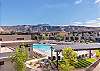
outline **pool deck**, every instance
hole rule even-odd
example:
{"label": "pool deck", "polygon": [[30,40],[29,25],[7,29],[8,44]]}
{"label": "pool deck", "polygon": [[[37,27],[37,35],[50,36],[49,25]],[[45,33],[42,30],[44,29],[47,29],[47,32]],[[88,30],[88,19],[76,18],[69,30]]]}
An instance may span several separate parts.
{"label": "pool deck", "polygon": [[93,71],[100,71],[100,61],[99,63]]}
{"label": "pool deck", "polygon": [[13,50],[7,47],[1,47],[0,49],[0,53],[11,52],[13,52]]}
{"label": "pool deck", "polygon": [[47,53],[39,50],[38,49],[34,49],[33,47],[33,51],[43,55],[49,56],[51,55]]}

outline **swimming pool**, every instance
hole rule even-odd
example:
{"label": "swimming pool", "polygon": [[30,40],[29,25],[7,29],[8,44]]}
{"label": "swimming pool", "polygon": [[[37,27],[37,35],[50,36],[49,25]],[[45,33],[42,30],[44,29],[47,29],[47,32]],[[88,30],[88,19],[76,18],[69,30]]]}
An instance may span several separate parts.
{"label": "swimming pool", "polygon": [[43,52],[49,53],[51,50],[50,46],[51,48],[51,46],[47,44],[33,44],[32,48],[38,49],[39,50]]}

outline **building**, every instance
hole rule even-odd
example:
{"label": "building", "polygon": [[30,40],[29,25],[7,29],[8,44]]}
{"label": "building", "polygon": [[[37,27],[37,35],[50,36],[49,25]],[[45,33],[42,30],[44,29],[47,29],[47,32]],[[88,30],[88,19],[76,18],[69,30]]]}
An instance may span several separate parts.
{"label": "building", "polygon": [[94,41],[92,42],[96,41],[96,38],[100,37],[100,36],[99,32],[95,31],[79,31],[77,32],[70,32],[68,36],[67,38],[66,36],[66,40],[71,41],[79,42],[84,41]]}
{"label": "building", "polygon": [[31,35],[0,35],[0,46],[3,47],[11,47],[15,48],[21,44],[23,43],[28,44],[36,43],[36,41],[32,40],[31,39]]}
{"label": "building", "polygon": [[[15,51],[15,49],[17,46],[18,48],[20,44],[24,43],[30,45],[31,45],[36,42],[33,40],[31,40],[31,35],[0,35],[0,71],[12,71],[10,70],[14,71],[15,71],[15,70],[13,66],[14,66],[13,63],[11,63],[8,59],[10,55],[11,57],[11,53],[12,55]],[[32,51],[32,47],[31,46],[27,46],[29,49],[30,54],[32,54],[31,51]],[[9,66],[9,67],[8,68],[8,66]]]}
{"label": "building", "polygon": [[31,35],[0,35],[0,41],[11,41],[24,40],[31,40]]}

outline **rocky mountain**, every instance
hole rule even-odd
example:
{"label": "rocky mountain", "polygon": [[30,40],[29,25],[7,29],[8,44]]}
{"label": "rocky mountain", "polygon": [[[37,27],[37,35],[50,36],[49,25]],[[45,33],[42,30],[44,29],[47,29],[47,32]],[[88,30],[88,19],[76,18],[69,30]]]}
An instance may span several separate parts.
{"label": "rocky mountain", "polygon": [[0,32],[4,32],[4,31],[0,26]]}
{"label": "rocky mountain", "polygon": [[100,31],[100,27],[92,27],[78,26],[51,26],[47,24],[41,24],[37,25],[24,25],[10,26],[0,26],[0,32],[9,32],[7,33],[12,32],[19,32],[28,33],[41,32],[47,32],[60,31],[72,32],[76,32],[87,31]]}

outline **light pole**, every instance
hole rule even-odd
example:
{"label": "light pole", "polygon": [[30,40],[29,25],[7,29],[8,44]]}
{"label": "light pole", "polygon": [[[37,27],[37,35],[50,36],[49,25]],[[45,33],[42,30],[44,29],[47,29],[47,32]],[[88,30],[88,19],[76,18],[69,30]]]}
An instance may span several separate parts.
{"label": "light pole", "polygon": [[51,47],[51,61],[53,58],[53,47],[51,45],[50,49]]}
{"label": "light pole", "polygon": [[91,50],[91,48],[89,51],[89,58],[91,58],[91,53],[92,55]]}
{"label": "light pole", "polygon": [[0,54],[1,52],[1,42],[0,44]]}
{"label": "light pole", "polygon": [[58,64],[58,60],[59,60],[58,56],[62,50],[55,50],[57,59],[56,58],[57,65],[58,66],[56,66],[58,71],[59,71]]}

